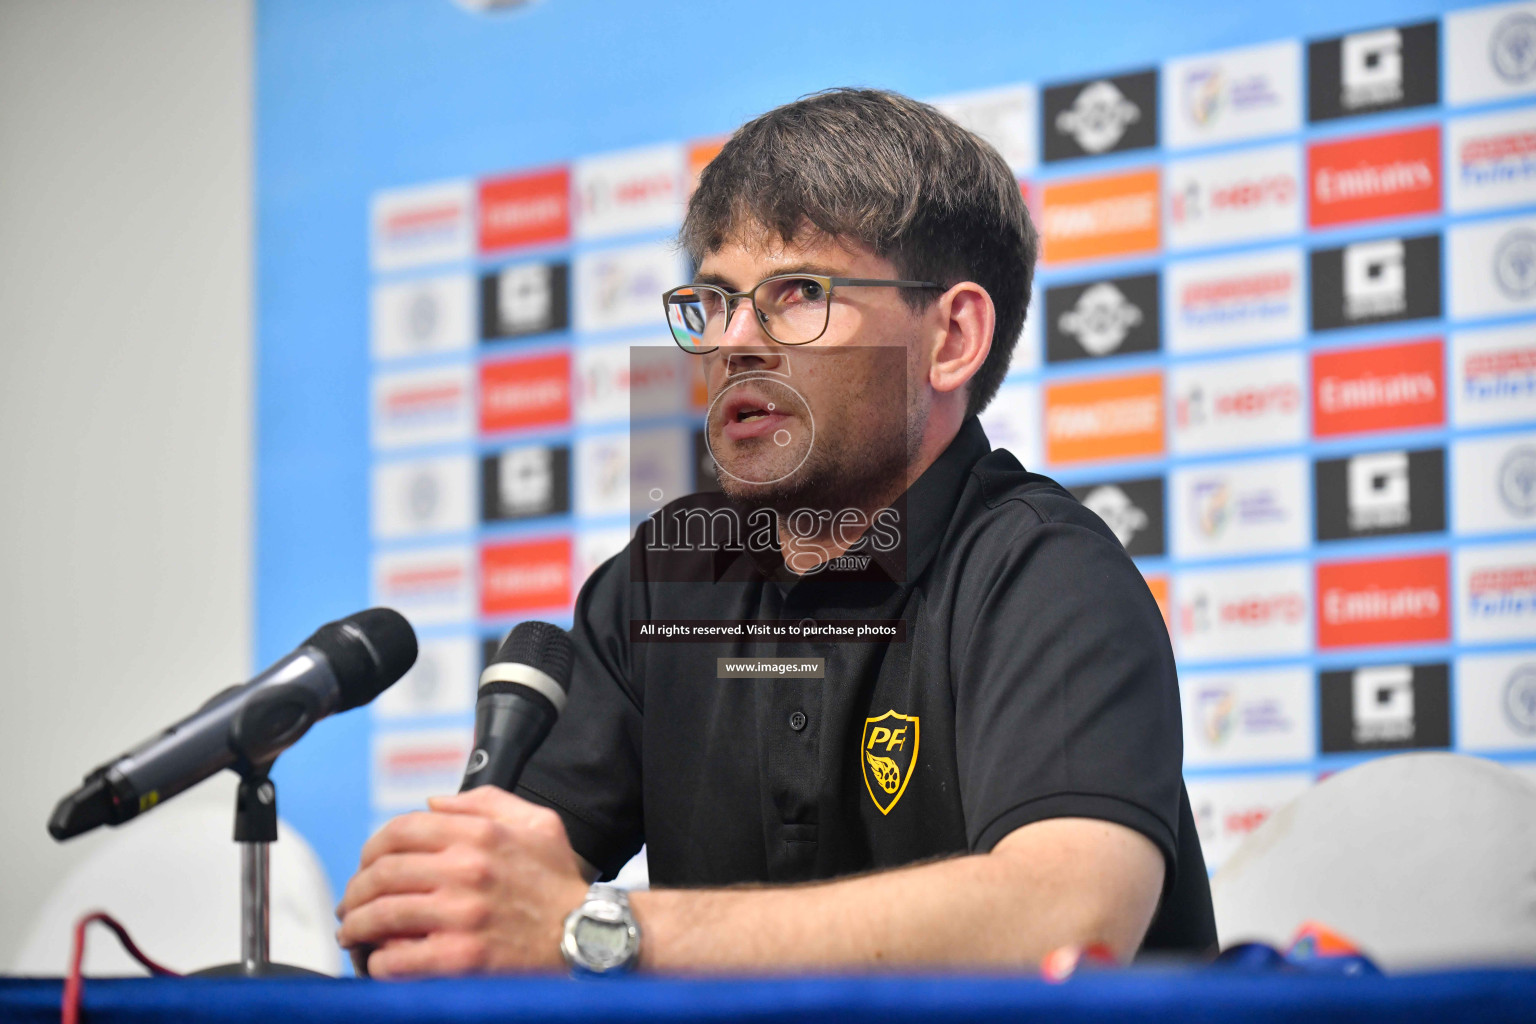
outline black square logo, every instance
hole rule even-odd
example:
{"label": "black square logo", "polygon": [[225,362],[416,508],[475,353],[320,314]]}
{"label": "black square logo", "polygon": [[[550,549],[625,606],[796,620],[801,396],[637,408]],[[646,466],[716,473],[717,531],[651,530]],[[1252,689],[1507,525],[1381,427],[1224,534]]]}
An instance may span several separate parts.
{"label": "black square logo", "polygon": [[508,339],[564,330],[569,326],[569,267],[565,262],[515,264],[481,277],[481,337],[486,340]]}
{"label": "black square logo", "polygon": [[1156,147],[1158,143],[1158,74],[1156,69],[1134,73],[1081,80],[1044,88],[1042,100],[1043,160],[1048,162]]}
{"label": "black square logo", "polygon": [[1435,748],[1450,747],[1449,671],[1446,663],[1374,665],[1319,673],[1320,746],[1323,753]]}
{"label": "black square logo", "polygon": [[1444,449],[1433,448],[1417,450],[1392,450],[1363,453],[1351,457],[1319,460],[1314,464],[1315,528],[1318,542],[1379,536],[1440,532],[1445,529],[1445,496]]}
{"label": "black square logo", "polygon": [[510,447],[482,457],[482,519],[488,523],[519,520],[566,513],[570,508],[570,449],[562,445],[529,444]]}
{"label": "black square logo", "polygon": [[1439,101],[1439,47],[1438,22],[1431,21],[1409,25],[1374,29],[1308,43],[1309,121],[1316,122],[1379,112],[1434,105]]}
{"label": "black square logo", "polygon": [[1046,357],[1048,362],[1063,362],[1158,350],[1160,331],[1160,287],[1158,274],[1152,273],[1049,288],[1046,293]]}
{"label": "black square logo", "polygon": [[1319,331],[1425,318],[1438,318],[1441,314],[1441,240],[1438,233],[1414,237],[1365,240],[1341,247],[1315,250],[1310,254],[1312,330]]}
{"label": "black square logo", "polygon": [[1083,505],[1102,519],[1133,557],[1160,556],[1165,553],[1165,485],[1162,476],[1144,477],[1073,486],[1069,490]]}

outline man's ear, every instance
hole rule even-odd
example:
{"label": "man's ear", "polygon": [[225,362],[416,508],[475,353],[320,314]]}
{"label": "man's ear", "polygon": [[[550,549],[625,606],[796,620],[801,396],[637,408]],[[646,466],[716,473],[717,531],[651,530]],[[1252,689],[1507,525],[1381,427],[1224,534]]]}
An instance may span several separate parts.
{"label": "man's ear", "polygon": [[933,358],[928,381],[937,392],[945,393],[959,390],[979,371],[989,354],[996,320],[995,308],[989,293],[977,283],[966,281],[954,285],[939,298],[932,309],[934,315]]}

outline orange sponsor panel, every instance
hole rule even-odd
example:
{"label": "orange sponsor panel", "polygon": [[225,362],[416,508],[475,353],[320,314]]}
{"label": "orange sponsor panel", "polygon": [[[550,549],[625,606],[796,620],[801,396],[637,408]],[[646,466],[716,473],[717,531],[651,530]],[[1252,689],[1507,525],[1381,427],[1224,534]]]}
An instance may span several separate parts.
{"label": "orange sponsor panel", "polygon": [[1047,461],[1056,465],[1086,461],[1156,455],[1164,451],[1164,407],[1162,374],[1152,373],[1051,384],[1046,386],[1045,419]]}
{"label": "orange sponsor panel", "polygon": [[1144,577],[1148,587],[1152,594],[1160,610],[1166,627],[1171,630],[1170,605],[1170,589],[1168,577],[1164,575],[1152,575]]}
{"label": "orange sponsor panel", "polygon": [[688,164],[688,182],[687,193],[690,197],[698,185],[700,176],[705,166],[721,151],[728,137],[721,136],[710,139],[697,141],[689,146],[687,158]]}
{"label": "orange sponsor panel", "polygon": [[1042,259],[1055,263],[1145,252],[1157,249],[1160,243],[1160,182],[1157,170],[1144,171],[1043,185],[1041,190]]}

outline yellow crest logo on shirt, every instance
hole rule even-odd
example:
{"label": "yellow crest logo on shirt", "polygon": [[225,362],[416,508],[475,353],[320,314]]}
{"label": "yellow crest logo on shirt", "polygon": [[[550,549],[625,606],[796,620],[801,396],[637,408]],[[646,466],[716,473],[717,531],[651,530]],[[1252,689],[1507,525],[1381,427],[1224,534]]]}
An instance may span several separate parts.
{"label": "yellow crest logo on shirt", "polygon": [[861,740],[860,756],[864,780],[872,800],[882,814],[888,814],[900,799],[910,779],[910,773],[916,762],[919,743],[919,718],[890,710],[879,716],[866,719]]}

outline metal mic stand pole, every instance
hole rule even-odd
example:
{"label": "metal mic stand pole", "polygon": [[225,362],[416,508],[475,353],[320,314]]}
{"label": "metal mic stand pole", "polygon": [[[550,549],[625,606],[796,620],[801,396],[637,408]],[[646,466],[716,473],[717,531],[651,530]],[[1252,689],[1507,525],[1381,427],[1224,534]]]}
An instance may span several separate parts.
{"label": "metal mic stand pole", "polygon": [[211,977],[328,977],[304,968],[270,962],[270,844],[278,839],[275,787],[268,775],[271,762],[241,770],[241,781],[237,791],[234,836],[241,852],[241,924],[240,961],[195,972],[196,976]]}

